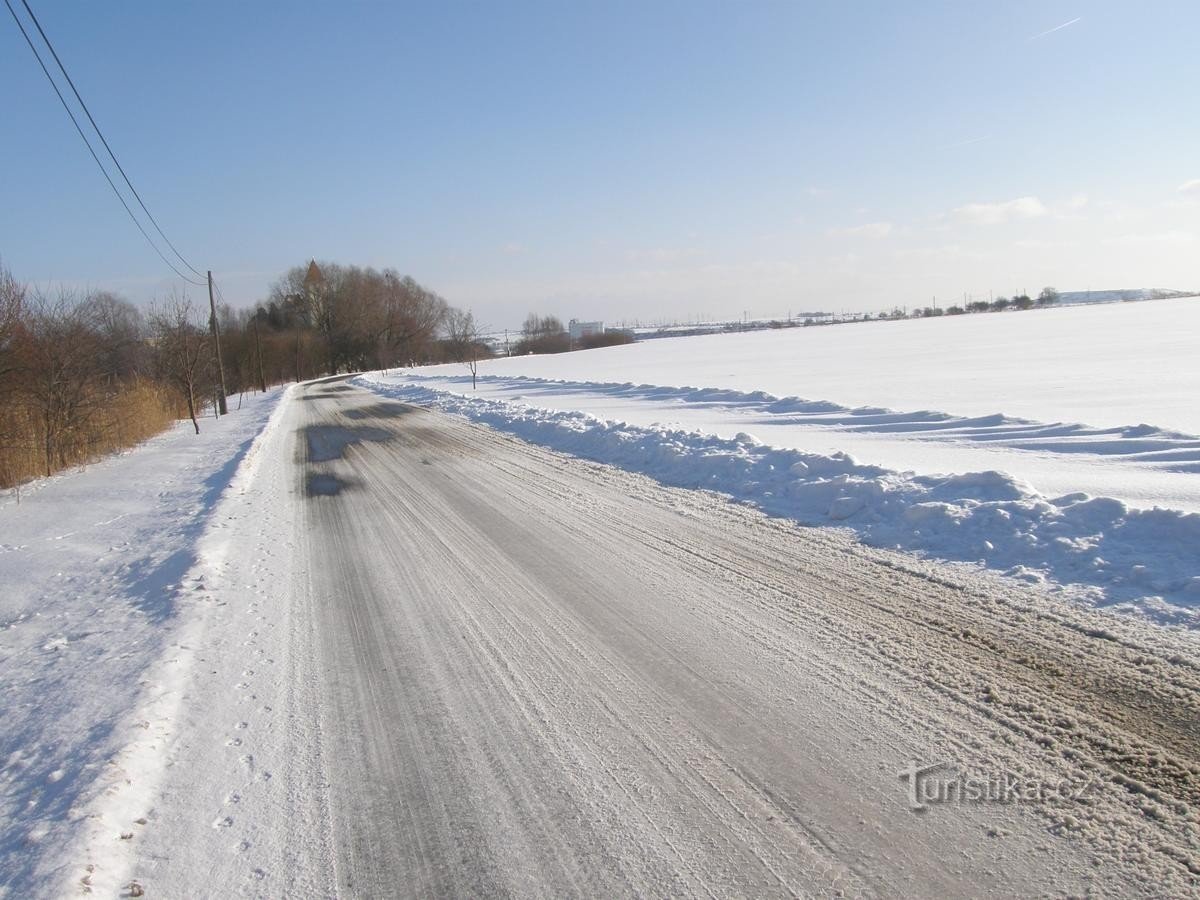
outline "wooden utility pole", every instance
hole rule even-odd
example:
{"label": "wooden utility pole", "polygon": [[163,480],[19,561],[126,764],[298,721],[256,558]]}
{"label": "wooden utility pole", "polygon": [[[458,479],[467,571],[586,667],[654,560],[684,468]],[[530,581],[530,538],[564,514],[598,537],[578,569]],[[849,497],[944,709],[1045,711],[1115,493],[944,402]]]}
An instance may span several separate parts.
{"label": "wooden utility pole", "polygon": [[265,393],[266,387],[261,346],[259,335],[259,327],[257,309],[253,318],[255,345],[258,371],[261,391]]}
{"label": "wooden utility pole", "polygon": [[211,329],[214,342],[219,377],[217,401],[220,415],[227,415],[226,388],[220,341],[220,336],[213,290],[213,279],[210,269],[207,274],[211,317]]}

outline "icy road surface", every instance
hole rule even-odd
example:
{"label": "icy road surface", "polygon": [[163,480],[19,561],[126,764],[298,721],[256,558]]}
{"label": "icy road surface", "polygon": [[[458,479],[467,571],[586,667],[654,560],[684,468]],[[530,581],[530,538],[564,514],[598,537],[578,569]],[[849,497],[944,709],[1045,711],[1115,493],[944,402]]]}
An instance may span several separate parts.
{"label": "icy road surface", "polygon": [[[1200,670],[1194,637],[1062,606],[1029,589],[862,547],[838,532],[794,527],[702,492],[667,489],[639,476],[561,456],[465,421],[394,402],[345,383],[325,382],[294,391],[263,451],[275,458],[226,509],[230,547],[205,589],[228,600],[194,648],[200,660],[159,798],[130,870],[148,895],[352,895],[958,896],[1107,893],[1177,897],[1200,886]],[[944,763],[933,778],[967,772],[1071,789],[1035,802],[928,802],[918,811],[902,769]]]}

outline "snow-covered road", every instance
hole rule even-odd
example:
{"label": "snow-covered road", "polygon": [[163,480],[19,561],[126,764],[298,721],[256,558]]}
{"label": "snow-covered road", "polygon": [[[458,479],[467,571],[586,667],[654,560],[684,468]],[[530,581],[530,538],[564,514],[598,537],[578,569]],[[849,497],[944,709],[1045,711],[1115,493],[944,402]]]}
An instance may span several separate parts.
{"label": "snow-covered road", "polygon": [[[840,531],[801,528],[703,492],[669,489],[638,475],[554,453],[482,426],[389,400],[334,380],[292,392],[260,450],[268,464],[216,510],[224,528],[203,587],[217,610],[190,648],[198,659],[166,757],[166,777],[133,843],[128,873],[150,896],[247,895],[828,895],[955,896],[1104,893],[1177,897],[1200,887],[1200,667],[1194,636],[1070,607],[1022,585],[864,547]],[[985,779],[1021,788],[981,800],[966,796]],[[76,865],[104,868],[103,850]],[[942,764],[907,780],[900,773]]]}

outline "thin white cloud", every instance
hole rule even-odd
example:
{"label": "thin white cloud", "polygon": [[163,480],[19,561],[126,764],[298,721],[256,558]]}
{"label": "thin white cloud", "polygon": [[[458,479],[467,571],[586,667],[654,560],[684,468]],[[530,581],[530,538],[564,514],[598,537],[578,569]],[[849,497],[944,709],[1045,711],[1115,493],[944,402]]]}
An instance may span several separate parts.
{"label": "thin white cloud", "polygon": [[979,249],[966,247],[957,243],[940,244],[942,245],[912,247],[897,249],[891,252],[892,259],[902,261],[913,261],[920,262],[923,267],[930,262],[940,262],[944,263],[950,260],[968,260],[975,261],[982,260],[988,257],[989,253]]}
{"label": "thin white cloud", "polygon": [[626,257],[630,262],[642,264],[646,263],[661,264],[673,264],[696,258],[700,254],[697,249],[690,247],[652,247],[650,248],[636,248],[627,252]]}
{"label": "thin white cloud", "polygon": [[893,230],[893,224],[886,222],[873,222],[851,227],[839,228],[832,228],[827,232],[832,236],[855,237],[873,238],[877,239],[889,236]]}
{"label": "thin white cloud", "polygon": [[1154,233],[1138,233],[1128,234],[1109,239],[1106,243],[1117,245],[1178,245],[1189,244],[1197,240],[1197,235],[1193,233],[1179,230]]}
{"label": "thin white cloud", "polygon": [[1013,246],[1017,248],[1027,250],[1042,251],[1046,250],[1059,251],[1066,249],[1075,248],[1080,246],[1079,241],[1073,240],[1053,240],[1023,239],[1015,242]]}
{"label": "thin white cloud", "polygon": [[1002,224],[1013,220],[1039,218],[1048,215],[1049,211],[1037,197],[1027,196],[1008,201],[996,203],[973,203],[956,208],[953,212],[959,219],[973,224],[986,225]]}
{"label": "thin white cloud", "polygon": [[1028,40],[1032,42],[1041,39],[1061,30],[1073,25],[1081,21],[1083,17],[1077,17],[1068,21],[1042,32],[1032,36]]}
{"label": "thin white cloud", "polygon": [[523,254],[526,249],[524,245],[516,241],[510,241],[501,246],[502,252],[506,255],[513,256]]}
{"label": "thin white cloud", "polygon": [[1090,197],[1085,193],[1076,193],[1068,199],[1057,205],[1050,211],[1058,219],[1065,222],[1078,222],[1087,218],[1086,211],[1091,203]]}
{"label": "thin white cloud", "polygon": [[1191,179],[1182,183],[1177,189],[1178,193],[1193,194],[1200,194],[1200,178],[1195,179]]}

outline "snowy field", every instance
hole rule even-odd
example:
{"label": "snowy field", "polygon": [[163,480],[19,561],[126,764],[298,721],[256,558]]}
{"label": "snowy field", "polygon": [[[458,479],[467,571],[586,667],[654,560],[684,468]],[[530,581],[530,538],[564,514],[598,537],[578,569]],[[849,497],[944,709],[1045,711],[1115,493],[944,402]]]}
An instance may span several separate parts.
{"label": "snowy field", "polygon": [[847,525],[872,543],[1000,569],[1025,580],[1063,587],[1090,604],[1140,612],[1158,621],[1195,625],[1200,596],[1200,452],[1200,366],[1194,359],[1200,331],[1200,298],[670,339],[565,355],[501,359],[482,363],[477,391],[460,364],[361,379],[392,396],[428,403],[583,456],[624,465],[676,485],[712,488],[805,523]]}
{"label": "snowy field", "polygon": [[[855,324],[674,339],[567,355],[502,359],[485,363],[488,375],[536,377],[603,383],[637,383],[724,389],[826,401],[849,407],[883,407],[899,411],[934,410],[967,417],[1001,414],[1044,422],[1079,422],[1106,428],[1144,423],[1200,435],[1200,366],[1196,358],[1200,337],[1200,298],[1185,299]],[[421,373],[463,375],[462,365],[424,368]]]}

